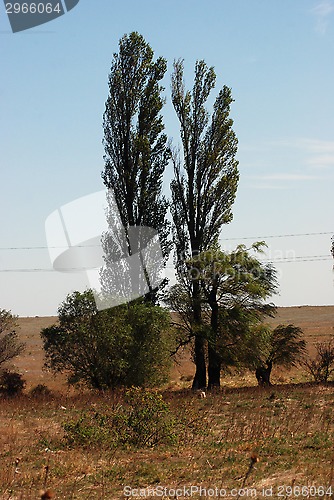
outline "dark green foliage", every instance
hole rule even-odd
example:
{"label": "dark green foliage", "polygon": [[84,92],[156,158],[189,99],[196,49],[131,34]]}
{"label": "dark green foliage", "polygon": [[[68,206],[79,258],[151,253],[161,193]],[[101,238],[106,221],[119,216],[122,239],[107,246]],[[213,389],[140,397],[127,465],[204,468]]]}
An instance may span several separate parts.
{"label": "dark green foliage", "polygon": [[211,118],[206,108],[206,103],[215,85],[216,76],[213,68],[208,68],[204,61],[197,61],[195,68],[195,78],[192,92],[185,90],[183,60],[174,63],[174,71],[172,77],[172,101],[180,123],[180,131],[182,143],[182,156],[174,155],[174,179],[171,184],[172,196],[172,204],[171,208],[174,225],[174,240],[177,252],[178,271],[184,270],[185,260],[209,248],[217,242],[222,226],[232,220],[231,209],[235,199],[239,177],[237,160],[235,158],[237,151],[237,138],[232,128],[233,122],[230,116],[230,106],[233,101],[230,89],[225,86],[219,93],[215,101]]}
{"label": "dark green foliage", "polygon": [[11,397],[19,395],[22,393],[26,383],[21,374],[6,370],[1,373],[0,378],[0,392],[5,395]]}
{"label": "dark green foliage", "polygon": [[281,324],[272,330],[268,330],[268,335],[266,340],[262,346],[262,360],[267,363],[271,362],[275,366],[281,366],[286,368],[290,368],[298,365],[304,358],[306,354],[306,343],[303,337],[303,333],[301,328],[291,324],[286,325]]}
{"label": "dark green foliage", "polygon": [[163,444],[171,444],[175,442],[176,438],[174,431],[174,420],[170,413],[169,406],[163,399],[161,394],[143,389],[133,387],[125,392],[124,404],[119,404],[106,406],[102,411],[89,410],[82,413],[78,419],[64,424],[65,435],[67,442],[71,445],[91,446],[98,445],[107,447],[128,446],[139,448],[156,446]]}
{"label": "dark green foliage", "polygon": [[17,328],[16,319],[11,313],[12,312],[0,309],[0,366],[5,363],[11,360],[21,354],[24,349],[25,345],[19,341],[18,336],[16,329]]}
{"label": "dark green foliage", "polygon": [[171,364],[171,358],[169,354],[172,346],[173,339],[170,324],[170,317],[167,311],[157,306],[152,306],[148,304],[134,303],[129,306],[125,309],[127,323],[132,327],[132,342],[129,351],[129,369],[126,376],[125,385],[130,386],[141,386],[150,387],[159,386],[168,381]]}
{"label": "dark green foliage", "polygon": [[141,303],[133,303],[99,311],[97,309],[92,291],[88,290],[83,293],[75,292],[67,297],[58,309],[59,323],[41,331],[47,361],[46,365],[54,371],[67,372],[69,384],[82,383],[100,390],[122,385],[129,386],[133,384],[147,386],[158,386],[168,379],[170,362],[168,338],[169,316],[167,312],[158,306]]}

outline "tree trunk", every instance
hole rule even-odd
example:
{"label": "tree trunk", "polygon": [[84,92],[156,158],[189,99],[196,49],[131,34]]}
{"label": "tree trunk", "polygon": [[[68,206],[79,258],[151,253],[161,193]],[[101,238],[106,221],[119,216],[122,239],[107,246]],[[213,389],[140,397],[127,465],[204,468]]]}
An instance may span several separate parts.
{"label": "tree trunk", "polygon": [[194,356],[194,360],[196,368],[195,376],[194,377],[192,387],[193,390],[206,389],[206,372],[205,349],[205,341],[202,330],[201,325],[201,310],[200,291],[199,282],[194,280],[192,292],[193,292],[193,307],[194,321],[195,335]]}
{"label": "tree trunk", "polygon": [[211,308],[211,336],[208,347],[208,391],[216,387],[220,388],[220,381],[221,363],[220,356],[217,351],[218,320],[218,314],[217,291],[216,286],[214,286],[210,293],[209,299],[209,303]]}
{"label": "tree trunk", "polygon": [[220,388],[220,380],[221,364],[220,357],[217,353],[215,349],[209,343],[208,350],[208,390],[212,390],[214,388]]}
{"label": "tree trunk", "polygon": [[204,339],[201,335],[196,335],[195,340],[195,354],[194,361],[196,366],[196,370],[195,375],[193,381],[192,388],[193,390],[206,389],[206,373],[205,350],[205,344]]}
{"label": "tree trunk", "polygon": [[266,363],[267,367],[263,366],[257,368],[256,371],[256,377],[258,381],[259,386],[265,387],[267,386],[271,386],[270,377],[272,369],[272,362],[268,362]]}

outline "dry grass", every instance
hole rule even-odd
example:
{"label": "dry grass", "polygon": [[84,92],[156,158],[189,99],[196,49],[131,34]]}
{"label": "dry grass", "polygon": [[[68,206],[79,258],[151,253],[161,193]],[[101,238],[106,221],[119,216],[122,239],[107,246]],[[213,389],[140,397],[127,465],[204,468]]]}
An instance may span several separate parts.
{"label": "dry grass", "polygon": [[[136,488],[163,486],[171,488],[189,487],[193,485],[231,489],[240,487],[261,489],[284,484],[327,486],[333,484],[334,452],[333,386],[318,386],[309,384],[279,387],[269,390],[254,388],[227,389],[215,394],[209,394],[206,399],[199,399],[187,391],[166,392],[164,396],[170,405],[178,440],[177,444],[146,449],[126,449],[91,445],[88,438],[87,446],[69,446],[64,438],[62,423],[78,418],[81,411],[90,408],[97,412],[121,399],[121,394],[83,395],[34,401],[26,397],[2,402],[0,414],[1,429],[1,453],[0,490],[2,499],[37,499],[40,490],[53,489],[57,498],[69,499],[96,498],[114,499],[123,498],[123,488],[127,485]],[[259,458],[248,475],[250,458],[254,452]]]}
{"label": "dry grass", "polygon": [[[43,359],[39,334],[40,328],[54,322],[54,318],[25,318],[20,320],[22,326],[21,335],[30,345],[18,363],[28,381],[29,388],[39,383],[45,383],[54,390],[53,396],[33,398],[26,394],[18,398],[1,400],[0,413],[0,498],[7,500],[49,498],[64,499],[103,499],[110,500],[124,498],[123,488],[128,485],[134,488],[158,487],[179,488],[192,486],[211,488],[225,488],[228,492],[233,488],[255,488],[259,498],[264,498],[261,490],[273,488],[273,498],[288,498],[289,494],[278,496],[277,486],[334,486],[334,385],[324,386],[299,382],[306,378],[300,371],[274,374],[273,381],[280,385],[265,390],[255,387],[255,378],[252,374],[224,380],[224,388],[218,393],[208,394],[206,399],[198,399],[189,390],[193,366],[189,360],[189,353],[185,351],[180,365],[175,367],[172,374],[172,387],[164,392],[164,399],[169,403],[178,439],[176,443],[147,449],[132,449],[119,447],[95,445],[87,441],[87,446],[70,446],[64,438],[63,423],[77,420],[83,411],[103,412],[106,407],[122,401],[122,393],[102,394],[67,392],[63,379],[55,379],[49,374],[42,372]],[[333,332],[334,318],[334,307],[280,309],[276,323],[292,322],[303,328],[310,345]],[[332,498],[315,494],[301,498]],[[200,498],[195,493],[191,498]]]}

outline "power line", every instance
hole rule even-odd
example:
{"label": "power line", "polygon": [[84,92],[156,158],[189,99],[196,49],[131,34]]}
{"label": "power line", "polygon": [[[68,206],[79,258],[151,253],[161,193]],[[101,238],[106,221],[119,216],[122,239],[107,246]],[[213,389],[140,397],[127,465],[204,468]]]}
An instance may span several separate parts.
{"label": "power line", "polygon": [[270,239],[274,238],[295,237],[309,236],[324,235],[333,235],[334,231],[330,231],[332,232],[326,232],[304,233],[295,233],[291,234],[275,235],[260,236],[244,237],[222,238],[219,239],[225,241],[239,240]]}
{"label": "power line", "polygon": [[[278,235],[254,236],[244,237],[221,238],[219,239],[225,241],[242,240],[248,240],[271,239],[276,238],[299,237],[308,236],[329,235],[333,236],[334,230],[330,232],[299,233],[297,233]],[[9,250],[34,250],[61,249],[66,250],[69,248],[66,246],[27,246],[23,247],[0,247],[0,250],[8,251]],[[75,248],[85,248],[100,247],[100,245],[75,245]]]}
{"label": "power line", "polygon": [[[283,258],[274,260],[268,259],[263,259],[262,262],[277,264],[286,263],[312,262],[323,261],[331,261],[332,257],[328,255],[317,255],[313,256],[298,256],[293,259],[289,258]],[[60,272],[50,268],[23,268],[19,269],[0,269],[0,273],[35,273],[40,272],[51,273]],[[67,268],[65,272],[73,272],[86,271],[87,268]],[[171,265],[167,265],[166,268],[171,269],[175,267]]]}
{"label": "power line", "polygon": [[288,258],[283,258],[272,260],[268,259],[264,259],[263,262],[270,262],[275,264],[286,263],[308,262],[321,261],[329,261],[333,258],[327,255],[319,256],[321,255],[317,256],[310,256],[308,257],[298,256],[292,259],[293,258],[286,257]]}
{"label": "power line", "polygon": [[[33,246],[29,246],[25,247],[0,247],[0,250],[42,250],[57,249],[68,250],[69,246],[37,246],[31,247]],[[100,245],[76,245],[72,247],[79,248],[89,248],[100,247]]]}

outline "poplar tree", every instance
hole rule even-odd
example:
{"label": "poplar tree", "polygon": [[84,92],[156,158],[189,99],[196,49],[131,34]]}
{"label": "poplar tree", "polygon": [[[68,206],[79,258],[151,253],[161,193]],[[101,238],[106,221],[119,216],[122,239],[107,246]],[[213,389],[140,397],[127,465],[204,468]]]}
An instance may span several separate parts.
{"label": "poplar tree", "polygon": [[[104,243],[107,265],[102,280],[107,288],[123,280],[114,279],[117,272],[124,273],[124,269],[117,269],[112,263],[125,256],[132,255],[140,250],[140,242],[134,243],[129,228],[135,226],[146,226],[154,229],[158,232],[163,255],[166,260],[170,250],[168,239],[170,226],[166,218],[168,203],[162,192],[164,171],[170,158],[170,151],[161,112],[165,101],[162,95],[164,89],[160,83],[166,72],[167,67],[165,58],[160,57],[154,60],[154,51],[141,35],[135,31],[127,35],[123,36],[119,42],[119,52],[114,54],[109,75],[109,93],[106,103],[103,121],[104,134],[105,166],[102,176],[105,186],[112,190],[120,217],[122,227],[117,227],[117,221],[112,221],[113,213],[108,214],[112,234],[105,237]],[[154,292],[151,288],[149,276],[144,267],[146,280],[151,292],[151,299],[154,300]]]}
{"label": "poplar tree", "polygon": [[171,183],[172,200],[171,207],[174,234],[173,239],[176,250],[176,268],[179,282],[183,283],[188,291],[192,312],[191,325],[194,338],[194,358],[196,370],[192,389],[206,388],[206,371],[205,348],[206,342],[202,319],[200,284],[194,265],[187,267],[187,261],[202,252],[216,245],[223,225],[232,221],[232,206],[235,199],[239,178],[238,163],[236,159],[237,147],[237,138],[233,130],[233,121],[230,116],[230,108],[233,101],[231,90],[225,85],[219,92],[214,103],[211,117],[206,107],[208,99],[215,86],[216,76],[213,66],[209,68],[203,60],[197,62],[195,66],[195,74],[192,92],[185,89],[183,60],[179,60],[174,63],[172,78],[172,101],[180,124],[181,150],[173,154],[174,178]]}

